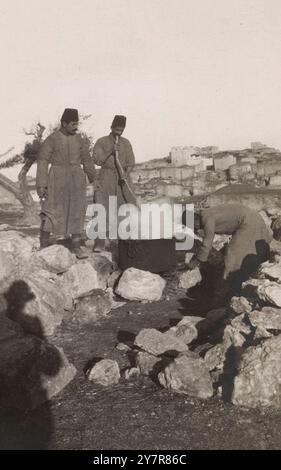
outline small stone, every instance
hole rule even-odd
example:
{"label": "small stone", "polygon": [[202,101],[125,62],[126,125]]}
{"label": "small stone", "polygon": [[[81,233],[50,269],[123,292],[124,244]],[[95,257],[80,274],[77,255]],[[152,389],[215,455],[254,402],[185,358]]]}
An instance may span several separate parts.
{"label": "small stone", "polygon": [[95,382],[97,384],[104,386],[109,386],[114,385],[118,383],[120,379],[120,373],[118,364],[116,361],[108,359],[103,359],[95,364],[87,373],[87,378],[91,381]]}
{"label": "small stone", "polygon": [[117,344],[115,348],[119,351],[123,352],[127,352],[131,350],[131,349],[127,344],[123,343],[121,343],[121,342]]}
{"label": "small stone", "polygon": [[142,329],[137,336],[134,343],[135,345],[149,353],[155,356],[158,356],[168,351],[173,352],[180,352],[187,351],[188,349],[187,345],[181,340],[172,335],[169,331],[165,333],[161,333],[161,332],[155,329]]}
{"label": "small stone", "polygon": [[135,378],[139,377],[140,373],[140,372],[139,368],[135,367],[125,370],[124,377],[127,380],[135,379]]}
{"label": "small stone", "polygon": [[196,269],[186,271],[180,274],[179,277],[179,286],[184,289],[190,289],[190,288],[195,286],[201,282],[202,278],[199,268],[194,268]]}
{"label": "small stone", "polygon": [[252,306],[248,299],[242,296],[240,297],[233,296],[235,297],[232,297],[230,302],[230,306],[232,310],[235,314],[239,315],[246,312],[248,313],[251,312],[253,307]]}

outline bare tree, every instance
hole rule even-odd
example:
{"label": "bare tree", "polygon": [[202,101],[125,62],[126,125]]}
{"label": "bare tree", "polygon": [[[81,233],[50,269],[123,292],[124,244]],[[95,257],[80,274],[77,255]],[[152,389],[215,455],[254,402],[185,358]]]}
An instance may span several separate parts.
{"label": "bare tree", "polygon": [[40,122],[29,131],[24,130],[25,135],[34,137],[32,142],[26,144],[24,150],[23,154],[24,162],[23,166],[18,176],[18,180],[22,199],[22,203],[24,208],[24,212],[23,217],[20,223],[26,225],[31,225],[39,223],[39,218],[37,205],[33,199],[28,187],[27,180],[27,174],[33,164],[37,159],[39,150],[42,143],[45,127]]}
{"label": "bare tree", "polygon": [[[19,185],[17,185],[0,173],[0,184],[13,193],[16,198],[22,203],[24,210],[23,216],[19,222],[20,225],[38,225],[40,222],[38,211],[38,205],[33,199],[28,186],[27,179],[27,175],[31,167],[36,161],[38,157],[39,150],[43,140],[43,135],[46,129],[44,125],[39,122],[29,130],[23,130],[26,136],[32,136],[33,138],[31,143],[26,143],[22,154],[13,156],[3,164],[0,165],[0,169],[14,165],[23,162],[23,166],[20,171],[18,177],[18,181]],[[48,134],[59,128],[59,124],[49,127]],[[92,115],[84,115],[80,117],[80,121],[83,122],[89,119]],[[89,140],[90,146],[92,143],[92,138],[87,137],[85,133],[81,134]],[[7,155],[12,149],[11,149],[4,154]]]}

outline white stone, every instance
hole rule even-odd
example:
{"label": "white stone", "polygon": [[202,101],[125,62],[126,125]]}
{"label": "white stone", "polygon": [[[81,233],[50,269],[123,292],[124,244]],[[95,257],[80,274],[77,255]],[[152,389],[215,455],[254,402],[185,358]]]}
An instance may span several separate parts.
{"label": "white stone", "polygon": [[185,355],[180,355],[161,372],[158,375],[158,379],[161,385],[166,388],[177,393],[193,396],[205,399],[213,396],[213,390],[211,377],[203,358]]}
{"label": "white stone", "polygon": [[116,361],[109,359],[103,359],[95,364],[87,374],[87,378],[91,381],[95,382],[97,384],[104,386],[109,386],[114,385],[118,383],[120,379],[120,373],[118,364]]}
{"label": "white stone", "polygon": [[76,258],[65,246],[59,245],[54,244],[36,253],[33,257],[34,263],[42,268],[50,271],[56,273],[63,273],[67,271],[70,267],[76,263]]}
{"label": "white stone", "polygon": [[168,332],[162,333],[155,329],[148,329],[142,329],[136,337],[134,344],[143,350],[155,356],[158,356],[166,352],[171,351],[183,352],[188,350],[187,346],[182,340],[177,338],[172,334]]}
{"label": "white stone", "polygon": [[177,338],[182,340],[185,344],[189,344],[190,343],[195,339],[196,339],[198,335],[198,331],[196,327],[196,324],[205,319],[201,318],[203,317],[198,317],[186,316],[176,325],[170,328],[168,331],[177,337]]}
{"label": "white stone", "polygon": [[99,289],[98,275],[97,271],[93,268],[91,264],[86,262],[84,263],[78,263],[72,266],[67,272],[63,274],[63,279],[69,286],[73,300],[91,293],[95,289]]}
{"label": "white stone", "polygon": [[281,405],[281,388],[280,384],[281,370],[281,335],[264,341],[259,345],[248,348],[244,353],[240,361],[238,374],[234,380],[234,387],[231,402],[236,405],[253,408],[258,407],[266,407],[270,406],[280,409]]}
{"label": "white stone", "polygon": [[167,282],[157,274],[153,274],[149,272],[133,268],[128,268],[130,269],[125,270],[121,277],[119,281],[116,289],[116,293],[122,297],[129,300],[140,300],[157,301],[161,299],[163,291]]}
{"label": "white stone", "polygon": [[199,283],[201,282],[202,278],[199,268],[194,268],[196,269],[186,271],[186,272],[180,274],[179,277],[179,286],[184,289],[190,289],[190,288],[195,286]]}
{"label": "white stone", "polygon": [[267,330],[268,329],[277,330],[281,330],[281,309],[270,307],[265,307],[260,311],[256,310],[250,313],[248,317],[251,323],[255,327],[261,327]]}

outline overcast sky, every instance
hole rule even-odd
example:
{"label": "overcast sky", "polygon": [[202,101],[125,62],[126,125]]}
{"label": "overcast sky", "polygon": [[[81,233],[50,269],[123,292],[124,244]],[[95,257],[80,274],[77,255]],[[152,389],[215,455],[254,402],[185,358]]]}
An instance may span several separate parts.
{"label": "overcast sky", "polygon": [[135,151],[137,161],[166,156],[173,145],[217,145],[223,148],[239,148],[248,146],[251,141],[259,140],[281,148],[281,0],[23,0],[0,0],[1,114],[0,154],[13,145],[19,150],[24,140],[22,128],[27,128],[37,121],[47,124],[57,121],[65,107],[77,107],[81,113],[93,114],[87,128],[95,138],[107,134],[114,114],[126,114],[128,121],[125,136],[129,138]]}

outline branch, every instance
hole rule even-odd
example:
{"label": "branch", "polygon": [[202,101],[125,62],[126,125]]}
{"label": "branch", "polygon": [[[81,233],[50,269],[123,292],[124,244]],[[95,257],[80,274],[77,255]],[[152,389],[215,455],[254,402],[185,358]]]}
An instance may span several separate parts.
{"label": "branch", "polygon": [[14,146],[12,147],[2,154],[0,154],[0,158],[1,158],[7,155],[16,148]]}

